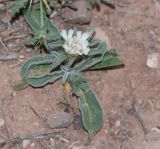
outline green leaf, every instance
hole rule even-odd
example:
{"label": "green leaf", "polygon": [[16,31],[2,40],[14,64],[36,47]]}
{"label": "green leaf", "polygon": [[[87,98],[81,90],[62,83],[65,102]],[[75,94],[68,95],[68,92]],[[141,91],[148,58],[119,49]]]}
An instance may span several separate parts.
{"label": "green leaf", "polygon": [[102,3],[106,4],[112,7],[112,8],[116,7],[114,5],[114,0],[86,0],[93,6],[98,5],[98,6]]}
{"label": "green leaf", "polygon": [[89,135],[93,137],[97,132],[98,131],[99,131],[102,126],[103,122],[103,117],[102,110],[95,96],[92,91],[87,88],[87,90],[86,91],[82,91],[80,88],[79,93],[79,98],[80,96],[79,103],[79,107],[82,115],[83,123],[85,128],[89,133]]}
{"label": "green leaf", "polygon": [[97,69],[101,69],[115,66],[122,65],[123,65],[123,62],[117,58],[117,54],[114,52],[107,52],[104,56],[103,60],[100,62],[96,64],[90,68],[92,70]]}
{"label": "green leaf", "polygon": [[80,73],[72,72],[70,77],[68,81],[71,83],[72,88],[72,92],[77,95],[80,99],[79,100],[79,108],[81,112],[82,116],[83,123],[86,130],[88,131],[91,138],[99,131],[102,126],[103,122],[103,117],[102,110],[99,103],[96,98],[96,97],[92,91],[90,89],[85,78],[83,78],[83,77]]}
{"label": "green leaf", "polygon": [[79,71],[80,72],[88,69],[89,68],[102,61],[105,53],[107,52],[107,47],[106,43],[102,42],[98,47],[92,50],[91,51],[88,56],[89,57],[83,60],[79,63],[74,66],[73,68],[75,71]]}
{"label": "green leaf", "polygon": [[21,82],[13,86],[14,90],[19,91],[24,89],[28,87],[29,85],[29,83],[24,79],[23,79],[20,81]]}
{"label": "green leaf", "polygon": [[60,71],[55,72],[51,73],[38,76],[34,77],[26,77],[26,81],[31,85],[34,87],[42,87],[49,83],[53,83],[57,80],[61,78],[63,76],[64,72]]}
{"label": "green leaf", "polygon": [[9,13],[12,17],[16,15],[15,14],[19,13],[19,11],[23,8],[25,8],[29,0],[18,0],[11,8],[9,12]]}
{"label": "green leaf", "polygon": [[50,67],[50,71],[51,71],[57,67],[60,66],[61,63],[69,58],[69,54],[68,56],[64,51],[59,51],[59,53],[57,52],[58,53],[56,57],[54,59]]}
{"label": "green leaf", "polygon": [[23,78],[28,74],[29,70],[30,69],[35,66],[37,65],[44,64],[51,64],[52,63],[54,58],[55,58],[55,55],[49,55],[47,56],[35,56],[26,61],[21,68],[21,72],[20,73],[22,78]]}
{"label": "green leaf", "polygon": [[[40,42],[43,42],[39,44],[43,44],[48,50],[51,49],[59,47],[61,47],[63,43],[61,40],[61,36],[58,30],[51,22],[47,17],[45,13],[44,12],[43,16],[40,15],[40,11],[35,9],[32,7],[31,7],[25,11],[24,14],[25,19],[32,29],[34,33],[34,41],[33,39],[34,43],[36,38],[39,43],[41,39],[45,40]],[[41,22],[42,16],[43,18],[43,24],[39,22]]]}
{"label": "green leaf", "polygon": [[100,5],[101,1],[102,0],[87,0],[90,4],[94,6],[95,5]]}
{"label": "green leaf", "polygon": [[100,44],[101,42],[102,44],[102,41],[98,39],[92,38],[89,42],[89,47],[92,47]]}
{"label": "green leaf", "polygon": [[21,70],[21,74],[22,78],[23,78],[31,85],[35,87],[41,87],[49,83],[52,83],[58,79],[64,76],[64,71],[59,71],[53,72],[55,68],[60,69],[58,66],[64,61],[68,58],[68,56],[65,52],[61,51],[58,52],[60,53],[56,52],[52,52],[52,54],[44,56],[37,56],[33,57],[26,62],[22,67]]}

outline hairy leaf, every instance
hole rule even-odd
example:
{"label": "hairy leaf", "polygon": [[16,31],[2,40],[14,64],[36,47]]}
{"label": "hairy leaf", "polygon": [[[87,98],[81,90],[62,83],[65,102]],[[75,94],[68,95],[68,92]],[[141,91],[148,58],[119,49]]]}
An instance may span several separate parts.
{"label": "hairy leaf", "polygon": [[87,0],[90,4],[94,6],[95,5],[100,5],[101,1],[102,0]]}
{"label": "hairy leaf", "polygon": [[11,8],[9,12],[12,17],[16,15],[15,14],[19,13],[19,11],[23,8],[25,8],[29,0],[18,0]]}
{"label": "hairy leaf", "polygon": [[94,94],[90,89],[85,78],[84,79],[80,73],[73,72],[70,77],[69,83],[70,81],[72,88],[72,92],[76,94],[80,99],[79,100],[79,108],[81,112],[84,126],[85,128],[89,133],[90,137],[92,137],[99,131],[102,126],[103,121],[103,117],[102,110],[97,100],[95,95]]}
{"label": "hairy leaf", "polygon": [[106,43],[102,42],[104,43],[102,43],[96,48],[89,53],[89,57],[85,59],[79,63],[75,65],[73,69],[76,71],[82,72],[80,71],[87,70],[89,68],[102,61],[105,53],[107,52],[107,47]]}
{"label": "hairy leaf", "polygon": [[[68,59],[68,55],[66,55],[66,53],[62,51],[59,51],[59,53],[57,52],[52,52],[52,54],[44,56],[36,56],[31,58],[22,66],[21,70],[21,74],[22,78],[23,78],[31,85],[35,87],[41,87],[49,83],[52,83],[58,79],[62,77],[63,77],[64,73],[62,70],[54,72],[54,69],[58,67],[64,61]],[[60,69],[59,67],[58,69]]]}
{"label": "hairy leaf", "polygon": [[21,68],[21,72],[20,73],[22,78],[24,78],[27,74],[28,76],[29,69],[30,69],[35,66],[37,65],[44,64],[51,64],[52,63],[54,58],[55,58],[55,55],[50,55],[46,56],[35,56],[26,61]]}
{"label": "hairy leaf", "polygon": [[17,84],[16,84],[13,86],[14,90],[19,91],[24,89],[28,87],[29,85],[29,83],[24,79],[23,79]]}
{"label": "hairy leaf", "polygon": [[34,87],[42,87],[49,83],[53,83],[54,82],[62,77],[64,73],[62,71],[58,71],[56,72],[50,73],[38,76],[32,77],[26,77],[26,81],[31,85]]}
{"label": "hairy leaf", "polygon": [[114,0],[87,0],[92,6],[99,5],[102,3],[106,4],[112,7],[112,8],[116,7],[114,5]]}
{"label": "hairy leaf", "polygon": [[121,65],[123,65],[123,62],[117,58],[117,54],[114,52],[107,52],[104,56],[102,61],[94,65],[90,68],[91,70],[96,69],[101,69],[105,68],[110,67]]}
{"label": "hairy leaf", "polygon": [[98,131],[99,131],[102,126],[103,120],[103,116],[101,108],[93,92],[87,88],[86,87],[86,91],[79,90],[79,98],[80,96],[79,102],[79,106],[82,116],[84,126],[89,133],[90,136],[94,136],[97,132]]}
{"label": "hairy leaf", "polygon": [[[64,44],[63,43],[61,40],[61,36],[58,30],[51,22],[47,17],[45,13],[44,12],[43,16],[40,15],[40,11],[39,10],[35,10],[32,6],[29,10],[28,8],[26,12],[25,10],[24,16],[27,22],[30,26],[32,29],[34,33],[34,41],[33,39],[34,43],[36,38],[38,43],[39,41],[40,45],[44,45],[48,50],[51,49],[55,48],[60,47]],[[41,21],[41,17],[43,17],[43,24]]]}

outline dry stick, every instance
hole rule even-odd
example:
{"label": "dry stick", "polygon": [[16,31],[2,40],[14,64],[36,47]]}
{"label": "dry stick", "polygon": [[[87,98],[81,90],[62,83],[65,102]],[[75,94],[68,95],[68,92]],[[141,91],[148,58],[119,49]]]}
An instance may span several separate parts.
{"label": "dry stick", "polygon": [[132,82],[129,82],[129,85],[128,82],[126,83],[130,90],[130,93],[132,101],[132,106],[131,107],[128,111],[128,113],[129,113],[135,116],[135,117],[140,124],[142,129],[144,133],[145,136],[146,134],[147,136],[148,130],[145,126],[143,121],[136,108],[136,98],[134,94],[133,96],[133,87]]}
{"label": "dry stick", "polygon": [[0,42],[4,48],[6,54],[9,55],[9,50],[8,49],[2,40],[1,36],[0,38]]}
{"label": "dry stick", "polygon": [[5,56],[0,56],[0,61],[7,61],[14,60],[18,59],[18,57],[14,55],[9,55]]}
{"label": "dry stick", "polygon": [[124,149],[125,147],[125,140],[123,141],[122,142],[120,145],[119,149]]}
{"label": "dry stick", "polygon": [[7,138],[11,139],[10,138],[10,135],[7,124],[4,112],[4,107],[5,99],[7,98],[3,98],[2,101],[2,107],[1,111],[2,113],[2,117],[4,120],[5,121],[4,126],[5,132],[6,130]]}
{"label": "dry stick", "polygon": [[46,140],[52,137],[52,138],[56,137],[57,134],[60,134],[60,132],[53,132],[49,133],[40,133],[34,134],[23,136],[16,137],[8,140],[6,142],[6,146],[5,144],[4,149],[10,149],[12,146],[23,142],[23,140],[29,140],[33,141],[42,140]]}
{"label": "dry stick", "polygon": [[0,60],[3,61],[9,60],[13,60],[17,59],[17,56],[13,55],[10,55],[9,51],[5,44],[3,42],[0,36],[0,42],[4,48],[5,54],[6,52],[6,56],[0,56]]}
{"label": "dry stick", "polygon": [[19,28],[17,29],[15,29],[10,31],[6,31],[0,32],[2,36],[2,37],[7,36],[9,36],[14,33],[19,32],[23,29]]}
{"label": "dry stick", "polygon": [[134,115],[140,124],[144,133],[144,135],[147,135],[148,134],[148,130],[145,126],[143,121],[141,117],[136,109],[136,103],[134,98],[132,105],[132,108],[134,109],[132,109],[134,113]]}
{"label": "dry stick", "polygon": [[27,34],[25,34],[21,35],[11,36],[4,38],[3,42],[4,40],[4,42],[15,39],[20,39],[24,38],[28,36]]}
{"label": "dry stick", "polygon": [[40,142],[38,142],[43,148],[44,149],[51,149],[53,148],[44,143]]}
{"label": "dry stick", "polygon": [[30,104],[30,108],[32,111],[40,120],[44,125],[45,127],[49,128],[48,124],[47,123],[45,118],[41,117],[31,105]]}

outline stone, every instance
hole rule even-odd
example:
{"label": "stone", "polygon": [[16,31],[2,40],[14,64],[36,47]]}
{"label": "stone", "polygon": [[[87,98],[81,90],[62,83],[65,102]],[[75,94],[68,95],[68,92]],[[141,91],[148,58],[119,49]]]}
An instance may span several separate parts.
{"label": "stone", "polygon": [[4,119],[0,118],[0,127],[2,127],[5,123]]}
{"label": "stone", "polygon": [[57,112],[57,113],[49,115],[47,119],[47,124],[48,124],[50,128],[56,128],[54,129],[59,128],[65,128],[71,125],[73,121],[73,115],[69,113],[63,112]]}
{"label": "stone", "polygon": [[31,145],[31,149],[32,147],[34,149],[35,145],[35,143],[31,143],[30,147]]}
{"label": "stone", "polygon": [[156,52],[153,53],[148,55],[147,58],[146,64],[149,68],[156,69],[160,69],[160,54]]}
{"label": "stone", "polygon": [[51,146],[54,147],[55,145],[56,144],[54,139],[52,138],[50,138],[49,141]]}
{"label": "stone", "polygon": [[23,140],[22,144],[23,148],[24,149],[26,148],[30,145],[31,141],[26,139],[27,140]]}
{"label": "stone", "polygon": [[20,59],[24,59],[26,57],[24,55],[20,55],[19,58]]}
{"label": "stone", "polygon": [[77,8],[77,11],[73,10],[72,9],[67,7],[62,10],[62,17],[64,18],[65,22],[73,24],[77,24],[82,25],[89,24],[91,22],[92,18],[92,14],[91,10],[92,10],[90,5],[88,4],[86,0],[78,0],[80,1],[76,1],[70,4],[74,6]]}

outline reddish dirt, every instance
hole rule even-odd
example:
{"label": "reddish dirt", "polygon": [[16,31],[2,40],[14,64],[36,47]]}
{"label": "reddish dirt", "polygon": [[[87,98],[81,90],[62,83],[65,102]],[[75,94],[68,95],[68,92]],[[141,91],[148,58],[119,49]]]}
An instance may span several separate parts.
{"label": "reddish dirt", "polygon": [[[77,149],[160,149],[160,123],[159,119],[160,115],[160,84],[155,70],[152,70],[146,66],[147,55],[154,52],[159,52],[160,42],[160,2],[157,0],[127,0],[118,0],[116,3],[116,9],[112,9],[106,6],[102,5],[100,9],[101,10],[93,9],[93,18],[90,26],[95,26],[97,29],[97,36],[108,42],[110,47],[117,49],[120,59],[124,62],[125,66],[120,68],[100,71],[88,72],[84,75],[89,79],[89,84],[95,92],[103,109],[104,117],[104,125],[94,138],[90,145],[86,147],[83,146],[86,139],[86,133],[82,130],[75,130],[72,125],[68,128],[61,130],[63,134],[61,139],[55,141],[54,143],[64,146],[64,148]],[[0,128],[0,139],[6,139],[9,137],[13,137],[41,132],[50,132],[54,130],[46,128],[37,116],[33,112],[30,108],[31,105],[43,118],[47,117],[50,113],[54,113],[62,110],[57,103],[63,100],[63,90],[60,82],[58,82],[53,85],[49,85],[41,89],[35,89],[31,87],[19,92],[14,91],[11,85],[14,80],[19,80],[20,65],[16,65],[20,61],[6,62],[0,62],[0,74],[1,78],[0,89],[0,118],[5,118],[5,125]],[[25,55],[24,59],[20,63],[28,58],[31,55],[35,52],[26,52],[25,48],[19,52],[12,51],[18,55]],[[44,148],[38,143],[33,142],[36,144],[29,145],[28,148],[39,149]],[[148,130],[146,135],[144,129]],[[58,149],[58,145],[53,148]],[[16,40],[15,42],[20,42]],[[48,141],[43,143],[48,143]]]}

